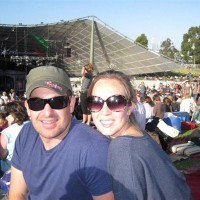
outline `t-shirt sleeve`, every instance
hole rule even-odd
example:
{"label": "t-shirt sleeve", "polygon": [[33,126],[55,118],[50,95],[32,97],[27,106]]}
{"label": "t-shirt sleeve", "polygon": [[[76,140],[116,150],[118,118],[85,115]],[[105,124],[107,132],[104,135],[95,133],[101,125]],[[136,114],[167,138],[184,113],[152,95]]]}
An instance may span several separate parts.
{"label": "t-shirt sleeve", "polygon": [[84,179],[90,190],[92,195],[95,196],[101,195],[106,193],[112,191],[112,188],[110,176],[108,175],[107,168],[107,155],[109,142],[102,140],[103,141],[99,141],[99,143],[93,144],[88,148],[87,153],[86,151],[84,166],[85,164],[84,170],[82,174],[83,177],[84,175]]}

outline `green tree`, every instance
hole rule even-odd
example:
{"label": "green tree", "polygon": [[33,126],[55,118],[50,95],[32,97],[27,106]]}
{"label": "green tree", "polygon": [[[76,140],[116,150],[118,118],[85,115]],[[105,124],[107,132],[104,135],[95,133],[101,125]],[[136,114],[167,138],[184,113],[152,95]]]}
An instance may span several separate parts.
{"label": "green tree", "polygon": [[166,40],[162,42],[160,48],[159,53],[163,55],[172,59],[175,59],[176,56],[174,55],[176,55],[178,51],[174,46],[171,40],[172,39],[167,38]]}
{"label": "green tree", "polygon": [[188,31],[188,33],[185,33],[183,36],[183,40],[181,46],[181,51],[184,57],[184,59],[186,62],[187,63],[200,64],[200,25],[198,28],[198,26],[196,27],[191,27]]}
{"label": "green tree", "polygon": [[145,34],[141,34],[141,35],[137,37],[136,42],[146,47],[148,47],[148,40],[146,35]]}

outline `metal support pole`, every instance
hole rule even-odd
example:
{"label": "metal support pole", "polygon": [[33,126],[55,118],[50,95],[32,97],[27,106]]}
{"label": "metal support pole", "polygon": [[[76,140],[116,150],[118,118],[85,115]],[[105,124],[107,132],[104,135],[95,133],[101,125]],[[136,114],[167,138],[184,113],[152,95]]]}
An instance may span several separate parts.
{"label": "metal support pole", "polygon": [[90,62],[92,65],[93,67],[94,65],[94,17],[92,21],[91,31],[91,35],[90,50]]}

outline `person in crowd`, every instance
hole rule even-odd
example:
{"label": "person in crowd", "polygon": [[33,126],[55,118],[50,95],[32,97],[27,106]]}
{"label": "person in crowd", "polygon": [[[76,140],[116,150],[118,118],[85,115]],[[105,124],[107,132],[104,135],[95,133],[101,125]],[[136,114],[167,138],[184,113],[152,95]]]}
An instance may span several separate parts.
{"label": "person in crowd", "polygon": [[0,99],[0,113],[3,113],[4,111],[4,109],[5,105],[4,107],[5,104],[3,99],[1,97]]}
{"label": "person in crowd", "polygon": [[87,107],[86,99],[87,97],[87,93],[88,89],[93,77],[93,68],[92,64],[88,63],[82,69],[82,77],[81,88],[80,97],[80,101],[82,112],[82,123],[86,123],[86,124],[90,125],[91,121],[91,114]]}
{"label": "person in crowd", "polygon": [[3,99],[5,105],[6,104],[9,102],[9,99],[7,95],[6,91],[3,91],[2,94],[1,99]]}
{"label": "person in crowd", "polygon": [[52,66],[41,66],[31,70],[27,76],[26,91],[27,100],[25,103],[26,108],[31,121],[24,126],[17,138],[14,153],[12,158],[11,179],[9,195],[9,200],[23,199],[54,200],[62,199],[73,200],[114,200],[110,178],[106,170],[107,161],[107,154],[110,141],[104,136],[89,126],[79,122],[72,117],[75,101],[69,77],[64,69]]}
{"label": "person in crowd", "polygon": [[182,85],[183,87],[182,88],[182,92],[184,97],[187,96],[191,96],[192,94],[192,88],[191,84],[189,80],[185,80],[187,81],[184,81]]}
{"label": "person in crowd", "polygon": [[191,90],[191,92],[192,96],[196,102],[198,95],[198,84],[197,80],[194,80],[194,82],[192,82],[191,87],[192,92]]}
{"label": "person in crowd", "polygon": [[136,121],[138,125],[141,130],[145,130],[146,122],[146,111],[142,101],[144,99],[142,98],[140,93],[138,93],[137,96],[137,102],[134,108],[133,109],[133,113]]}
{"label": "person in crowd", "polygon": [[166,106],[166,112],[173,112],[172,101],[169,99],[171,98],[165,97],[163,98],[163,102]]}
{"label": "person in crowd", "polygon": [[139,86],[139,90],[141,98],[144,98],[146,95],[146,87],[144,83],[145,82],[141,82]]}
{"label": "person in crowd", "polygon": [[120,71],[109,70],[98,74],[93,80],[89,88],[87,102],[93,118],[94,123],[99,131],[111,139],[108,155],[108,162],[107,167],[112,179],[115,198],[115,200],[124,200],[143,199],[148,200],[157,199],[161,200],[162,199],[169,200],[174,199],[191,200],[191,193],[189,188],[182,173],[177,170],[167,154],[157,145],[145,131],[141,131],[135,122],[132,110],[135,106],[137,102],[135,92],[128,77]]}
{"label": "person in crowd", "polygon": [[175,95],[176,101],[179,105],[179,110],[177,111],[180,111],[180,104],[182,101],[182,94],[180,93],[178,93]]}
{"label": "person in crowd", "polygon": [[160,81],[158,76],[156,76],[155,79],[155,90],[158,91],[160,90]]}
{"label": "person in crowd", "polygon": [[200,80],[198,80],[198,84],[197,93],[197,101],[199,104],[200,91]]}
{"label": "person in crowd", "polygon": [[194,111],[195,112],[197,108],[197,106],[196,102],[193,97],[189,96],[191,95],[185,95],[180,104],[180,111],[182,112],[186,112],[188,113],[191,118]]}
{"label": "person in crowd", "polygon": [[151,98],[150,96],[146,96],[144,100],[144,103],[143,104],[145,108],[146,114],[146,120],[147,122],[149,118],[150,120],[153,116],[153,113],[154,103]]}
{"label": "person in crowd", "polygon": [[10,95],[9,93],[10,99],[10,101],[15,101],[16,99],[16,94],[14,89],[10,89]]}
{"label": "person in crowd", "polygon": [[161,119],[163,118],[166,111],[166,106],[162,101],[161,103],[161,99],[160,96],[156,94],[156,95],[153,96],[154,107],[153,110],[153,116],[158,118]]}
{"label": "person in crowd", "polygon": [[172,111],[174,112],[178,112],[180,109],[180,102],[176,101],[178,100],[178,95],[176,96],[175,94],[174,96],[170,94],[170,95],[167,96],[171,102]]}
{"label": "person in crowd", "polygon": [[1,113],[0,111],[0,132],[2,132],[6,127],[7,129],[7,125],[6,114],[5,113]]}
{"label": "person in crowd", "polygon": [[14,149],[16,139],[20,131],[24,125],[24,124],[28,122],[29,118],[25,107],[23,103],[17,101],[13,101],[6,104],[5,108],[5,112],[7,116],[6,119],[8,123],[8,127],[1,131],[0,142],[0,153],[1,165],[1,169],[4,173],[9,170],[10,170],[11,165],[11,161]]}

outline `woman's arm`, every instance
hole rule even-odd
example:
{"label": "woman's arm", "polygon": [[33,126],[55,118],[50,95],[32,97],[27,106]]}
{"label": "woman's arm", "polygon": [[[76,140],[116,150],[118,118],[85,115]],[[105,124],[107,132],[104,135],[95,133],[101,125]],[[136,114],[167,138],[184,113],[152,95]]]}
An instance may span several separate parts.
{"label": "woman's arm", "polygon": [[82,71],[81,72],[82,76],[86,76],[84,75],[88,72],[85,70],[85,67],[82,67]]}
{"label": "woman's arm", "polygon": [[0,136],[0,159],[2,160],[6,159],[8,153],[7,148],[7,139],[6,135],[2,132]]}

